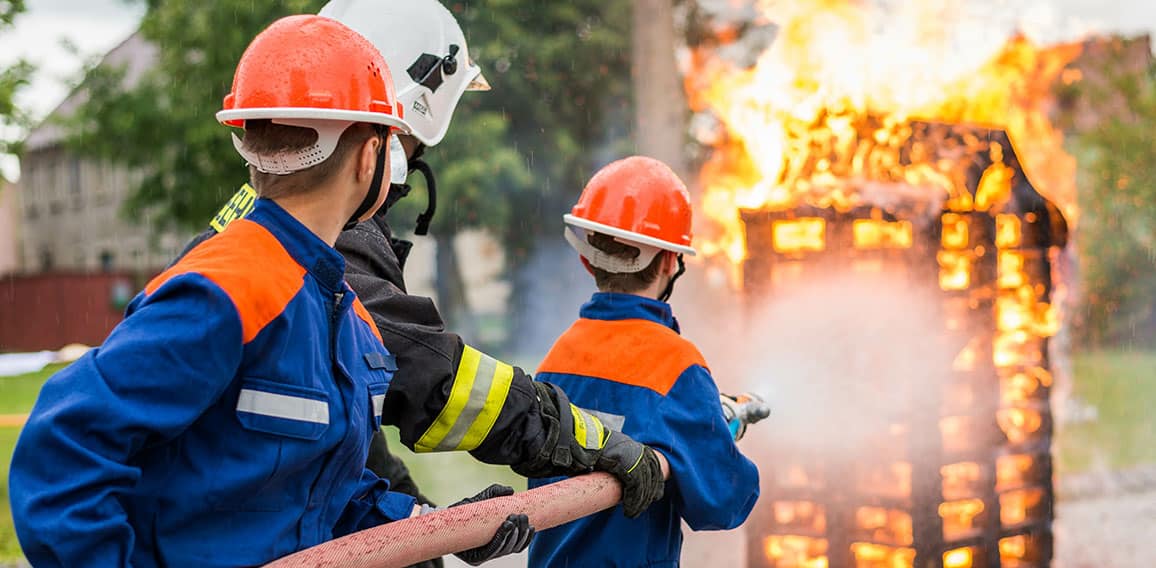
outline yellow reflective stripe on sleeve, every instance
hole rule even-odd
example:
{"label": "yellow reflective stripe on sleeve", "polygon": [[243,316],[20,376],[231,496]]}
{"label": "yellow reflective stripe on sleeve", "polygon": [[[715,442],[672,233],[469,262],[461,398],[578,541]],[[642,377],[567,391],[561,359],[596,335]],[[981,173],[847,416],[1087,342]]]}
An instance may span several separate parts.
{"label": "yellow reflective stripe on sleeve", "polygon": [[449,399],[435,420],[414,446],[417,452],[430,452],[437,451],[458,420],[470,397],[470,393],[476,378],[478,366],[483,356],[480,352],[467,345],[464,349],[458,367]]}
{"label": "yellow reflective stripe on sleeve", "polygon": [[496,366],[487,396],[482,409],[468,429],[467,433],[456,449],[467,451],[475,449],[487,438],[498,418],[505,404],[514,375],[513,367],[499,361]]}
{"label": "yellow reflective stripe on sleeve", "polygon": [[583,414],[575,405],[571,404],[570,409],[572,414],[574,427],[574,436],[579,445],[587,448],[588,442],[588,437],[586,423]]}
{"label": "yellow reflective stripe on sleeve", "polygon": [[253,210],[257,196],[256,191],[247,183],[242,186],[218,212],[210,222],[210,227],[218,233],[223,232],[232,221],[245,217]]}
{"label": "yellow reflective stripe on sleeve", "polygon": [[601,449],[604,443],[605,429],[603,425],[599,419],[590,413],[571,404],[571,409],[574,425],[574,434],[576,441],[586,449],[594,450]]}
{"label": "yellow reflective stripe on sleeve", "polygon": [[594,448],[591,449],[600,449],[604,446],[606,437],[605,429],[600,419],[592,414],[587,414],[593,422],[595,426]]}
{"label": "yellow reflective stripe on sleeve", "polygon": [[503,408],[513,380],[513,367],[486,355],[469,346],[465,345],[448,401],[433,423],[414,446],[420,452],[473,450],[479,446],[489,435]]}

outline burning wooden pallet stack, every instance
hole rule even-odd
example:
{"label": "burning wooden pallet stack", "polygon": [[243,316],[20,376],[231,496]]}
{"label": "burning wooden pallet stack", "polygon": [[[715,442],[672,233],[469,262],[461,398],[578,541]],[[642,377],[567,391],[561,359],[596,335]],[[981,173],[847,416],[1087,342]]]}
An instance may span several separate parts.
{"label": "burning wooden pallet stack", "polygon": [[[774,43],[742,41],[752,22],[725,21],[705,30],[687,59],[686,88],[696,116],[691,126],[704,151],[698,182],[705,221],[696,230],[696,244],[713,267],[722,266],[756,318],[765,317],[758,305],[784,301],[795,290],[833,279],[852,283],[881,275],[920,305],[931,323],[907,348],[927,365],[921,370],[888,370],[901,359],[846,362],[855,372],[823,376],[831,396],[857,401],[887,400],[848,417],[817,402],[812,413],[816,431],[836,422],[847,442],[834,453],[805,436],[769,436],[758,449],[765,492],[747,527],[750,567],[962,568],[1039,567],[1051,564],[1053,507],[1050,392],[1053,382],[1047,342],[1059,327],[1052,267],[1075,216],[1074,160],[1063,149],[1061,133],[1049,121],[1052,88],[1079,52],[1079,46],[1040,48],[1024,38],[981,33],[984,21],[966,17],[966,2],[906,3],[800,0],[757,4],[760,19],[778,26]],[[958,18],[927,12],[955,8]],[[759,46],[754,54],[741,50],[747,44]]]}

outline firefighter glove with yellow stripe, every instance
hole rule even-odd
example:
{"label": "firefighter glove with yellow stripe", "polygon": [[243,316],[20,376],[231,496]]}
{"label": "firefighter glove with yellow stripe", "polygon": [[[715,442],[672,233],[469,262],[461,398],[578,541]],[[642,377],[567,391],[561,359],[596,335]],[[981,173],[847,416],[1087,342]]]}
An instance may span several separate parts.
{"label": "firefighter glove with yellow stripe", "polygon": [[609,429],[595,415],[572,404],[562,390],[550,383],[534,382],[541,405],[541,413],[548,430],[547,442],[534,459],[512,466],[514,471],[526,477],[537,478],[582,474],[597,470],[611,473],[622,483],[624,512],[630,518],[636,517],[652,503],[663,496],[665,482],[655,451],[620,432]]}

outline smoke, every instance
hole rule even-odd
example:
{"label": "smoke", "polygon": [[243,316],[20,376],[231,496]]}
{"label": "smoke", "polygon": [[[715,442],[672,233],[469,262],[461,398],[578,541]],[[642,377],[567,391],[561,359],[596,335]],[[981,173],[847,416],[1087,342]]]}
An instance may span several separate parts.
{"label": "smoke", "polygon": [[900,270],[877,274],[838,272],[824,277],[808,278],[805,284],[780,286],[762,307],[741,314],[725,341],[715,341],[704,350],[723,390],[748,390],[764,396],[772,407],[771,419],[751,428],[745,448],[789,448],[826,456],[851,456],[865,449],[893,446],[886,441],[896,434],[892,427],[922,405],[935,405],[936,393],[950,378],[953,360],[964,345],[949,340],[936,297],[916,291]]}
{"label": "smoke", "polygon": [[540,241],[524,265],[514,274],[515,284],[514,289],[520,291],[519,296],[510,300],[521,305],[513,312],[519,315],[519,321],[512,327],[519,332],[508,342],[516,356],[528,358],[526,364],[536,368],[538,358],[544,356],[554,342],[578,317],[579,309],[596,291],[592,277],[585,271],[577,255],[561,237],[562,224],[559,216],[559,238]]}

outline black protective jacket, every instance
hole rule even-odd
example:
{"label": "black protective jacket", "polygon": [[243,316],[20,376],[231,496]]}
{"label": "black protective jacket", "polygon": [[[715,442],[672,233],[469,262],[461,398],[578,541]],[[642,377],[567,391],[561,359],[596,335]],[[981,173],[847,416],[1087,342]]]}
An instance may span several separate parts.
{"label": "black protective jacket", "polygon": [[[346,279],[377,324],[386,348],[397,358],[397,368],[384,402],[383,422],[398,427],[403,443],[418,452],[468,450],[476,459],[491,464],[519,466],[551,459],[556,444],[567,445],[567,437],[558,435],[557,409],[545,416],[532,379],[523,370],[496,360],[465,344],[460,336],[448,332],[432,299],[407,294],[402,270],[412,244],[392,237],[384,210],[340,235],[335,247],[347,260]],[[247,184],[240,189],[210,223],[211,228],[195,238],[180,256],[226,227],[232,221],[248,214],[257,196]],[[371,455],[370,462],[386,463],[401,464],[399,460]],[[386,477],[408,476],[408,471],[391,471]]]}
{"label": "black protective jacket", "polygon": [[469,450],[474,457],[490,464],[513,465],[532,460],[548,441],[533,381],[523,370],[495,360],[466,345],[460,336],[448,332],[432,299],[407,294],[402,269],[410,244],[393,238],[383,213],[340,235],[336,247],[347,259],[346,278],[379,327],[385,347],[397,358],[398,367],[386,397],[382,420],[399,428],[403,443],[419,452],[434,451]]}

